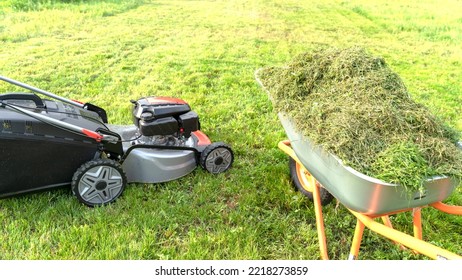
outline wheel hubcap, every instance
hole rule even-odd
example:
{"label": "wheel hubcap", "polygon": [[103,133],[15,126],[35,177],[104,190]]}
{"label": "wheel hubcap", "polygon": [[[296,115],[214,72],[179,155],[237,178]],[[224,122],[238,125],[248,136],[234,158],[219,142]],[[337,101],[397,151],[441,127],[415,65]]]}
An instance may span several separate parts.
{"label": "wheel hubcap", "polygon": [[121,175],[118,170],[112,167],[108,166],[96,166],[92,168],[85,172],[80,181],[78,189],[81,196],[84,200],[90,203],[96,204],[100,204],[108,202],[112,200],[117,197],[120,193],[123,187],[123,180]]}
{"label": "wheel hubcap", "polygon": [[220,158],[215,159],[215,165],[221,165],[223,162],[224,161],[222,157],[218,157]]}
{"label": "wheel hubcap", "polygon": [[107,183],[103,181],[100,181],[96,183],[95,188],[100,191],[105,189],[107,187]]}
{"label": "wheel hubcap", "polygon": [[304,167],[297,163],[296,164],[296,168],[297,176],[303,188],[304,189],[309,192],[313,192],[314,187],[313,183],[313,179],[311,175]]}
{"label": "wheel hubcap", "polygon": [[219,147],[219,148],[214,149],[207,157],[205,164],[207,170],[214,174],[218,173],[223,172],[229,168],[232,162],[232,154],[228,149]]}

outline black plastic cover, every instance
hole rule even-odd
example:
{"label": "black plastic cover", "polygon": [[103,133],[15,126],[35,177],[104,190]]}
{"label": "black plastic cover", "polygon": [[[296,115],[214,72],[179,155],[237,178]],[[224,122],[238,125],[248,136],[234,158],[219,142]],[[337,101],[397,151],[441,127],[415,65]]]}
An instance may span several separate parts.
{"label": "black plastic cover", "polygon": [[[2,197],[70,184],[74,172],[84,163],[92,159],[98,154],[102,144],[89,137],[70,131],[23,114],[5,106],[0,106],[0,197]],[[82,108],[58,101],[50,100],[42,100],[46,108],[30,108],[33,112],[93,131],[107,130],[98,113],[86,110]]]}
{"label": "black plastic cover", "polygon": [[133,118],[134,124],[138,127],[140,127],[140,120],[147,122],[157,119],[160,119],[166,117],[174,117],[176,118],[180,115],[189,112],[191,109],[189,105],[185,102],[183,100],[171,98],[167,98],[145,97],[147,98],[142,98],[136,101],[131,101],[134,105],[133,110]]}
{"label": "black plastic cover", "polygon": [[80,141],[77,141],[47,137],[8,134],[0,135],[0,197],[10,196],[28,192],[56,187],[69,185],[72,179],[74,172],[84,163],[94,158],[97,151],[97,145]]}
{"label": "black plastic cover", "polygon": [[139,124],[139,128],[142,135],[146,136],[165,135],[172,135],[176,134],[179,130],[178,121],[173,117],[166,117],[155,120],[148,121],[140,120]]}
{"label": "black plastic cover", "polygon": [[179,123],[181,128],[182,126],[183,130],[183,134],[186,138],[190,137],[191,133],[191,132],[196,131],[200,129],[199,124],[199,118],[197,113],[193,111],[191,111],[187,113],[179,116]]}

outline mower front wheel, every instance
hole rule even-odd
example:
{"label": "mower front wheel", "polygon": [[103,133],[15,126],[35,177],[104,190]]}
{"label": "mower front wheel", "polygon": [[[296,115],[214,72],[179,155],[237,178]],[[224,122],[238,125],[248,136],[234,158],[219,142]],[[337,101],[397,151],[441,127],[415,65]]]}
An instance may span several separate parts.
{"label": "mower front wheel", "polygon": [[[293,158],[289,158],[289,166],[291,178],[293,184],[296,188],[299,191],[309,199],[309,200],[314,201],[313,192],[315,185],[312,184],[320,185],[316,180],[312,180],[313,178],[311,174],[306,170],[304,166],[295,161]],[[327,205],[332,201],[334,197],[324,188],[320,186],[319,190],[320,190],[321,205]]]}
{"label": "mower front wheel", "polygon": [[230,168],[234,160],[234,156],[233,152],[229,146],[221,142],[216,142],[218,143],[213,143],[207,146],[202,152],[200,156],[200,165],[206,170],[213,174],[216,174],[224,172]]}
{"label": "mower front wheel", "polygon": [[127,178],[120,164],[110,159],[96,159],[83,164],[74,174],[71,185],[72,191],[79,201],[84,204],[91,207],[102,206],[114,202],[123,192],[127,183]]}

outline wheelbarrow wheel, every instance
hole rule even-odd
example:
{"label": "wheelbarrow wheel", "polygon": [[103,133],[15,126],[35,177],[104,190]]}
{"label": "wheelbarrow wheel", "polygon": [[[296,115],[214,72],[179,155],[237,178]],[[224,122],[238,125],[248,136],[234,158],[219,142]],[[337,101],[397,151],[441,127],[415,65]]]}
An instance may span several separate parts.
{"label": "wheelbarrow wheel", "polygon": [[[296,162],[293,158],[289,158],[289,166],[291,178],[293,184],[295,188],[308,198],[309,200],[314,201],[313,195],[313,191],[314,187],[313,185],[312,175],[300,164]],[[333,199],[333,197],[326,189],[321,186],[319,189],[320,191],[321,204],[326,205],[330,203]],[[319,182],[315,180],[316,184],[320,186]]]}
{"label": "wheelbarrow wheel", "polygon": [[115,201],[123,192],[127,183],[127,178],[120,164],[115,161],[108,159],[97,159],[85,163],[75,172],[71,184],[72,192],[80,202],[88,206],[93,207],[106,205]]}

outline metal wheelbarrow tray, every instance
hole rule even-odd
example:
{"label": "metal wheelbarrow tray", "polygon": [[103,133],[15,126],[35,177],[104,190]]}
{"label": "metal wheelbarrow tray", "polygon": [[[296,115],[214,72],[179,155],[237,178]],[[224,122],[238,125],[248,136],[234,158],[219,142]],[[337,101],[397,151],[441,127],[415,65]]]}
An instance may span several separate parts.
{"label": "metal wheelbarrow tray", "polygon": [[[366,175],[355,170],[350,167],[343,164],[341,160],[334,155],[312,144],[312,142],[297,131],[291,119],[284,114],[279,112],[278,116],[287,135],[291,146],[300,162],[321,185],[341,203],[350,209],[363,214],[378,214],[389,213],[431,204],[446,199],[453,191],[459,183],[457,180],[444,176],[439,176],[428,178],[423,185],[423,192],[416,192],[410,196],[403,187],[380,180]],[[257,69],[255,76],[257,81],[268,94],[268,91],[259,78]]]}
{"label": "metal wheelbarrow tray", "polygon": [[342,164],[342,161],[333,155],[315,146],[307,139],[297,132],[290,119],[279,113],[280,120],[290,141],[292,148],[300,161],[303,165],[319,183],[344,205],[348,208],[363,214],[380,214],[393,212],[431,204],[446,199],[453,191],[458,184],[458,181],[448,177],[442,176],[428,178],[424,183],[423,187],[424,191],[415,193],[411,196],[406,193],[405,189],[398,185],[388,183],[372,177],[368,176]]}

